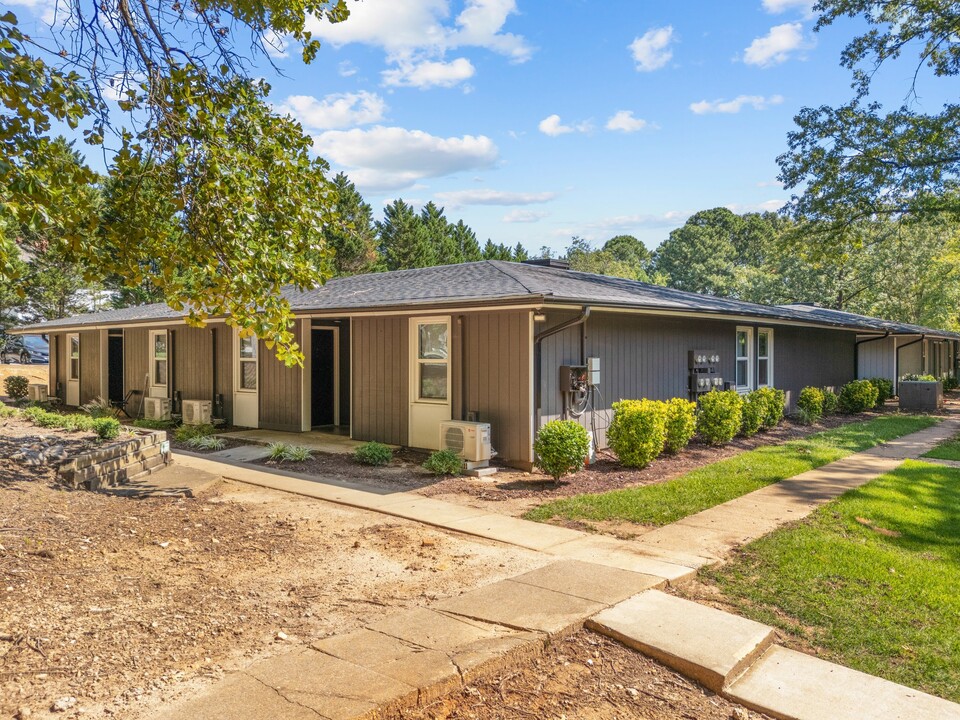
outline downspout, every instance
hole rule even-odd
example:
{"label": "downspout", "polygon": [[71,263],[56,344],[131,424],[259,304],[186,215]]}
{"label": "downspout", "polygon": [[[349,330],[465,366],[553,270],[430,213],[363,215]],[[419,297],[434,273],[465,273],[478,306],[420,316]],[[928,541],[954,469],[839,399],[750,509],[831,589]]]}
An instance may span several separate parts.
{"label": "downspout", "polygon": [[870,338],[862,340],[858,340],[855,342],[854,355],[854,379],[860,379],[859,372],[859,345],[885,339],[890,336],[890,332],[888,329],[883,336]]}
{"label": "downspout", "polygon": [[918,339],[897,347],[896,354],[896,380],[895,387],[897,396],[899,396],[900,359],[900,351],[904,348],[908,347],[914,344],[921,343],[925,340],[925,335],[922,333]]}
{"label": "downspout", "polygon": [[585,305],[578,316],[555,327],[547,329],[535,335],[534,340],[534,379],[535,405],[537,432],[539,429],[542,406],[542,394],[541,385],[542,369],[541,365],[542,353],[541,345],[542,341],[569,328],[580,325],[584,326],[581,332],[581,363],[585,362],[585,349],[586,345],[585,324],[591,313],[591,306]]}

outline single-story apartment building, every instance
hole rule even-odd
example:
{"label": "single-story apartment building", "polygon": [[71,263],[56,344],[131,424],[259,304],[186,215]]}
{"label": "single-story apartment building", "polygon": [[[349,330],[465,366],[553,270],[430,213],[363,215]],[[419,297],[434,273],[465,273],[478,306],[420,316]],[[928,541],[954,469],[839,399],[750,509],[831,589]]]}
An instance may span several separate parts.
{"label": "single-story apartment building", "polygon": [[679,291],[629,280],[573,271],[556,260],[521,262],[488,261],[338,278],[313,291],[284,290],[296,316],[294,331],[305,357],[303,367],[285,367],[258,339],[241,337],[219,318],[201,328],[186,325],[182,314],[160,304],[105,311],[19,328],[16,332],[48,334],[51,344],[49,392],[71,407],[99,397],[128,401],[131,414],[141,413],[145,398],[169,398],[175,411],[186,400],[211,400],[214,415],[235,426],[295,431],[327,428],[349,433],[355,439],[428,449],[439,447],[440,423],[451,419],[489,422],[493,446],[503,462],[529,468],[536,429],[555,417],[575,417],[595,432],[598,445],[604,448],[611,403],[622,398],[692,397],[712,387],[731,387],[744,392],[763,385],[783,388],[792,401],[803,386],[840,386],[853,378],[927,370],[943,376],[956,374],[960,335],[805,306],[766,306]]}

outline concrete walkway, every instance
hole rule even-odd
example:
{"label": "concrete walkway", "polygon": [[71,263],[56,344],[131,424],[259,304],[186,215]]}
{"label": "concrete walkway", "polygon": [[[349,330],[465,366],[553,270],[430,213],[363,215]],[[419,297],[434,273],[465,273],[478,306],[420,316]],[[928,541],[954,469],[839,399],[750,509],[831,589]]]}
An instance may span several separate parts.
{"label": "concrete walkway", "polygon": [[407,519],[544,552],[558,561],[532,572],[388,618],[356,632],[319,641],[312,646],[264,660],[226,678],[200,695],[167,708],[156,720],[271,717],[280,720],[360,718],[427,703],[467,682],[541,653],[548,640],[579,629],[589,619],[590,626],[634,646],[744,704],[782,718],[960,718],[960,706],[773,645],[771,628],[654,591],[691,576],[699,567],[714,562],[732,548],[810,513],[818,506],[895,468],[905,457],[917,457],[960,430],[960,419],[951,418],[932,428],[770,486],[627,542],[499,515],[411,493],[396,493],[355,485],[178,453],[178,464],[240,481]]}

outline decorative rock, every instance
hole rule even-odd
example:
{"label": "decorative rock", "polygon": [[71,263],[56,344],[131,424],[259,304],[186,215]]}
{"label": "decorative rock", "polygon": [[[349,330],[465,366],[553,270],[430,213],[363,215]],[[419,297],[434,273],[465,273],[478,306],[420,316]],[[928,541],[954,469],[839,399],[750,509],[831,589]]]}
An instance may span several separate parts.
{"label": "decorative rock", "polygon": [[50,708],[52,712],[65,712],[75,706],[77,702],[76,698],[72,696],[65,696],[54,701]]}
{"label": "decorative rock", "polygon": [[18,709],[15,715],[15,720],[26,720],[33,716],[32,710],[28,707],[23,706]]}

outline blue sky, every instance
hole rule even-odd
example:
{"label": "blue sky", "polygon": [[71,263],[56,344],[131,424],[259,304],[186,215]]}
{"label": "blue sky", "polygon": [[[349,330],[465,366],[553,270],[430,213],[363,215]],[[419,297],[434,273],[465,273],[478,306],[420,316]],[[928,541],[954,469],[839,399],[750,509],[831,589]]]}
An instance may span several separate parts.
{"label": "blue sky", "polygon": [[[776,156],[784,151],[793,116],[803,106],[844,103],[851,95],[849,72],[839,67],[839,53],[859,26],[845,21],[814,35],[810,0],[606,0],[366,0],[351,2],[352,18],[337,26],[317,22],[314,29],[324,46],[309,67],[278,37],[273,54],[279,74],[263,62],[257,70],[272,84],[272,102],[301,121],[323,157],[354,180],[379,218],[383,206],[399,196],[418,207],[431,199],[446,208],[448,219],[462,218],[485,240],[562,250],[576,234],[598,244],[619,233],[634,234],[653,248],[695,211],[724,205],[738,212],[778,208],[789,196],[777,183]],[[902,100],[909,69],[889,74],[897,105]],[[39,14],[46,0],[16,0]]]}

